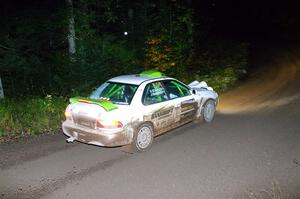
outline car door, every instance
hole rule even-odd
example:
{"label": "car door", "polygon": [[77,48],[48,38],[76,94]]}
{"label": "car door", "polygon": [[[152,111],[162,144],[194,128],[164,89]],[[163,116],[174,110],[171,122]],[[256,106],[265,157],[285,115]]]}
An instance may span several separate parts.
{"label": "car door", "polygon": [[151,121],[154,126],[154,130],[156,136],[157,135],[166,131],[169,130],[174,123],[175,119],[174,107],[174,103],[170,101],[164,87],[163,86],[161,81],[158,81],[154,82],[148,83],[145,87],[143,94],[142,100],[144,117],[143,121]]}
{"label": "car door", "polygon": [[180,82],[175,80],[164,80],[163,83],[169,98],[175,108],[174,113],[175,111],[175,122],[179,125],[190,121],[194,119],[197,112],[198,106],[198,104],[191,93],[190,89],[186,86]]}

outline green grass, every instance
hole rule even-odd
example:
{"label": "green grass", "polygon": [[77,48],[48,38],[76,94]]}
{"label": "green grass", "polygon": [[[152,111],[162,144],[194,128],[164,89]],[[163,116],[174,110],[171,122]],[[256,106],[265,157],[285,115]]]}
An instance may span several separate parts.
{"label": "green grass", "polygon": [[6,99],[0,101],[0,142],[17,139],[23,137],[45,133],[53,133],[58,132],[61,126],[61,122],[64,116],[63,114],[67,104],[65,99],[61,97],[56,97],[48,96],[44,98],[40,97],[29,97],[21,99]]}

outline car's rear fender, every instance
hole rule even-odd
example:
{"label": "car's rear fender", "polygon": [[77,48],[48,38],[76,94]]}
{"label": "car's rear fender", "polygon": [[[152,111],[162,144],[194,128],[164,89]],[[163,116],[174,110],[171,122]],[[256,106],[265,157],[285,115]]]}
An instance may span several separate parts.
{"label": "car's rear fender", "polygon": [[154,127],[154,125],[152,121],[147,121],[135,120],[137,121],[132,121],[131,124],[132,129],[133,127],[134,133],[136,133],[138,128],[142,125],[144,124],[148,124],[151,125],[152,129],[155,130]]}

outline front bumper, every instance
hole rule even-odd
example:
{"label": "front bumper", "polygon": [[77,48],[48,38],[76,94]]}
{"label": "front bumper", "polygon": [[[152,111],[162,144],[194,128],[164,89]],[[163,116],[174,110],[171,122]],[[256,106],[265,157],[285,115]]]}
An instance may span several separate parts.
{"label": "front bumper", "polygon": [[130,128],[123,128],[111,130],[109,129],[107,130],[103,129],[99,130],[97,129],[93,129],[80,125],[74,123],[71,121],[67,120],[63,122],[62,127],[63,131],[65,135],[71,138],[71,140],[76,140],[84,143],[91,144],[99,146],[106,146],[108,147],[121,146],[129,144],[132,142],[133,132]]}

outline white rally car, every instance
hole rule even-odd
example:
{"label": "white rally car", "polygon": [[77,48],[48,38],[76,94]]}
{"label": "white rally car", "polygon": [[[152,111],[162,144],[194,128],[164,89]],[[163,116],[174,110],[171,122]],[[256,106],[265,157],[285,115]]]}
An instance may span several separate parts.
{"label": "white rally car", "polygon": [[64,134],[68,136],[67,142],[72,142],[76,140],[84,143],[107,147],[131,145],[138,151],[145,151],[151,146],[154,137],[172,129],[194,120],[201,120],[205,122],[212,122],[218,102],[218,96],[216,92],[204,82],[194,81],[188,86],[173,78],[168,77],[157,71],[146,71],[141,74],[118,76],[107,81],[94,91],[89,98],[76,97],[70,99],[70,103],[66,109],[65,113],[66,119],[62,125]]}

